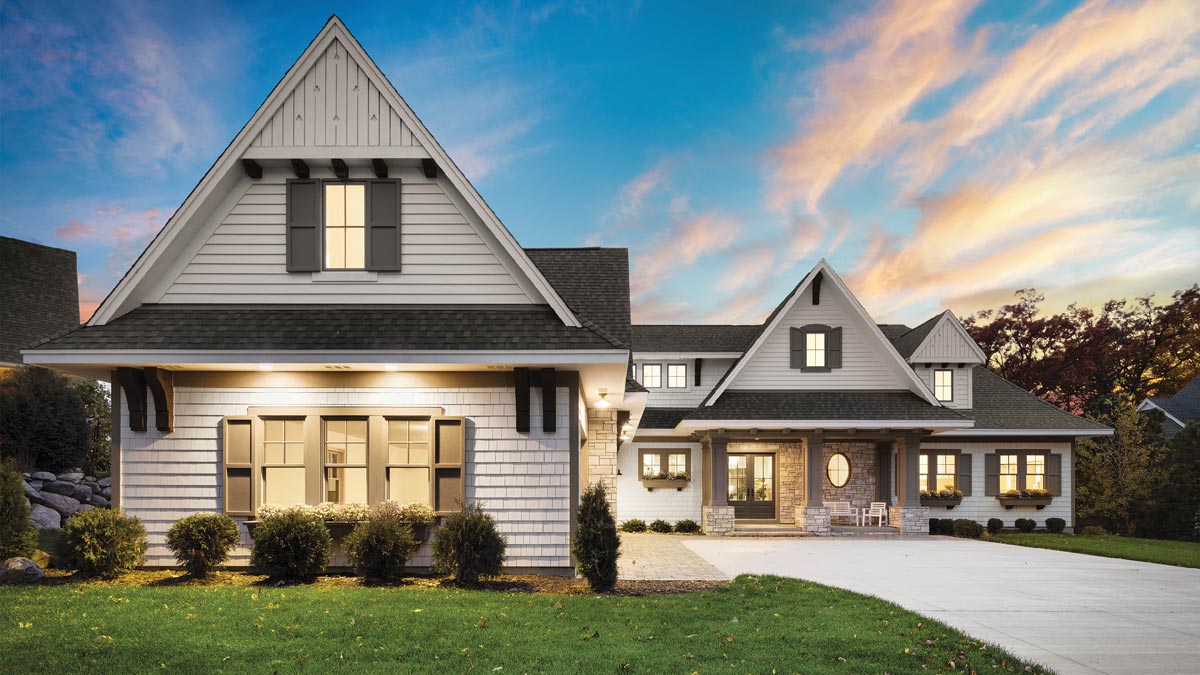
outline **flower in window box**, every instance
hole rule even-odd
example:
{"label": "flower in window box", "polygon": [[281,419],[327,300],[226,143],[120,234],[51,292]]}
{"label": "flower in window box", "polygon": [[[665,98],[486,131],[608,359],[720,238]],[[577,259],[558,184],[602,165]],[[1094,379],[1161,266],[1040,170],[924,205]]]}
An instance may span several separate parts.
{"label": "flower in window box", "polygon": [[673,480],[687,481],[690,480],[690,474],[686,471],[679,471],[679,472],[668,473],[668,479]]}
{"label": "flower in window box", "polygon": [[398,520],[416,525],[432,525],[435,519],[435,511],[428,505],[417,503],[407,504],[395,501],[386,501],[371,505],[369,514],[371,518],[381,518],[394,517]]}
{"label": "flower in window box", "polygon": [[960,499],[964,497],[964,494],[961,490],[950,488],[939,490],[921,490],[920,497],[924,499]]}

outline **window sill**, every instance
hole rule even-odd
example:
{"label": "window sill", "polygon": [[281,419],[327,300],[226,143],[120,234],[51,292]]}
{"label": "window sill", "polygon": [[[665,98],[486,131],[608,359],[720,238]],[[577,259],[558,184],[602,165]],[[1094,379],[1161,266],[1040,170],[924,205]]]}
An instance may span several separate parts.
{"label": "window sill", "polygon": [[378,282],[378,272],[363,270],[327,270],[319,272],[313,272],[311,278],[314,283],[351,283],[374,282]]}
{"label": "window sill", "polygon": [[828,373],[832,372],[832,368],[828,367],[802,367],[798,369],[802,372],[815,373]]}
{"label": "window sill", "polygon": [[921,506],[930,507],[944,507],[949,510],[960,504],[963,499],[960,497],[921,497],[920,502]]}
{"label": "window sill", "polygon": [[998,496],[997,498],[1000,503],[1007,511],[1019,506],[1032,506],[1040,510],[1051,504],[1053,497],[1027,497],[1005,496]]}
{"label": "window sill", "polygon": [[662,489],[666,489],[673,488],[680,492],[688,484],[690,479],[647,479],[643,478],[641,481],[648,491],[652,491],[657,488]]}

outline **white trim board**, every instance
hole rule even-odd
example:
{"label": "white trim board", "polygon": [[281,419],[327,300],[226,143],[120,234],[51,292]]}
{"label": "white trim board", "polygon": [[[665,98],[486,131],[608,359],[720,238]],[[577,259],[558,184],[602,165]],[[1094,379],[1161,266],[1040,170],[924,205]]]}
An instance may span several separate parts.
{"label": "white trim board", "polygon": [[1056,436],[1076,437],[1113,435],[1113,429],[1100,430],[1056,429],[996,429],[973,428],[946,432],[938,435],[945,436]]}
{"label": "white trim board", "polygon": [[814,429],[954,429],[970,428],[975,422],[968,420],[946,420],[940,421],[920,420],[806,420],[682,420],[676,428],[681,431],[715,429],[757,430],[767,431],[779,428],[791,429],[798,432]]}
{"label": "white trim board", "polygon": [[1186,427],[1188,425],[1176,417],[1166,410],[1149,399],[1145,399],[1136,409],[1138,411],[1144,411],[1150,408],[1156,409],[1162,412],[1164,416],[1182,427]]}
{"label": "white trim board", "polygon": [[[918,345],[912,351],[913,356],[918,354],[929,340],[938,332],[942,325],[949,323],[954,331],[968,344],[978,360],[978,365],[987,364],[987,357],[977,343],[970,335],[962,324],[950,310],[944,310],[939,319]],[[915,365],[927,365],[935,363],[956,362],[956,359],[935,359],[910,357],[909,362]]]}
{"label": "white trim board", "polygon": [[193,364],[317,364],[334,363],[357,364],[422,363],[451,364],[549,364],[560,363],[583,364],[625,364],[629,352],[621,350],[355,350],[93,350],[23,350],[28,364],[92,364],[97,363],[130,365]]}

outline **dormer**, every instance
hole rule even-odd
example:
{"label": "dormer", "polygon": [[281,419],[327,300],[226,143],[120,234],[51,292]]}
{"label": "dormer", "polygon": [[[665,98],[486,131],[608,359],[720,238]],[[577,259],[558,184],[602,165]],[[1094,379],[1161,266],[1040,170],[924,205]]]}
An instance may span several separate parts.
{"label": "dormer", "polygon": [[938,401],[947,407],[959,409],[972,409],[972,373],[974,366],[986,364],[986,356],[961,323],[950,311],[946,310],[905,334],[895,339],[894,344],[920,378],[933,392]]}

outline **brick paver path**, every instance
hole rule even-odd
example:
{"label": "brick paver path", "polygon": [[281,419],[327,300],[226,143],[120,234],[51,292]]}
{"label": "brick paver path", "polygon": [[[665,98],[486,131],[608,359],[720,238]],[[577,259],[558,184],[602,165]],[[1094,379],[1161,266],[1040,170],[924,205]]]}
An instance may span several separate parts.
{"label": "brick paver path", "polygon": [[728,576],[682,544],[682,540],[701,537],[646,533],[620,533],[621,555],[618,561],[620,580],[656,580],[685,581],[726,580]]}

